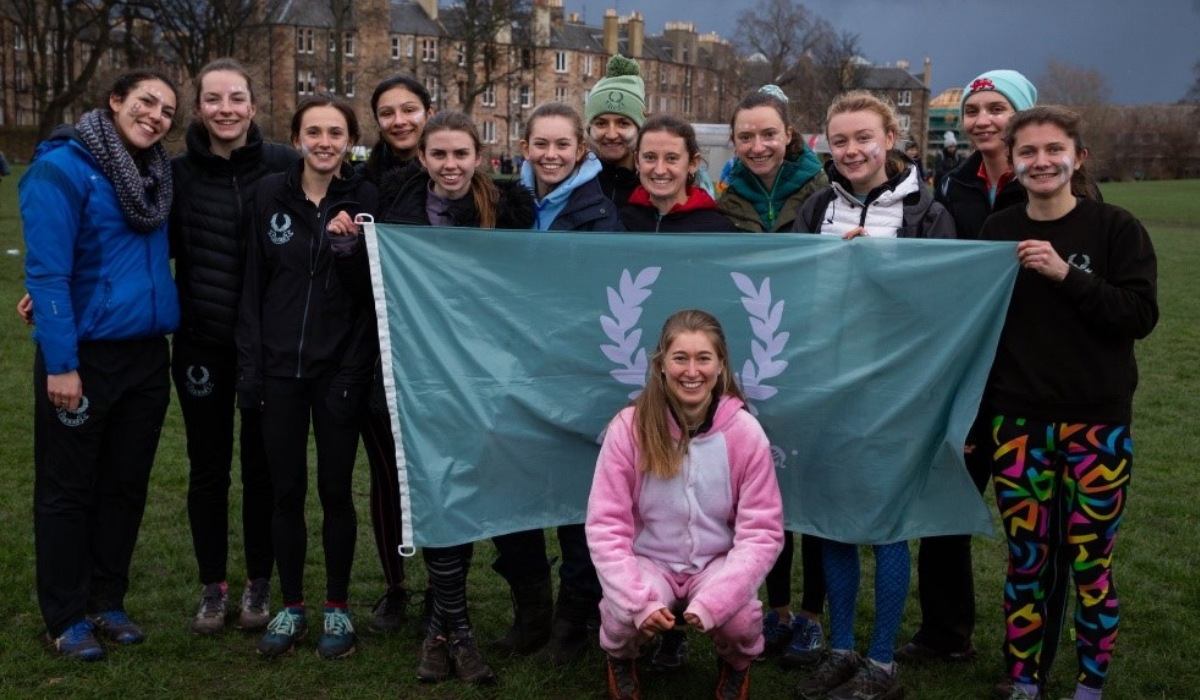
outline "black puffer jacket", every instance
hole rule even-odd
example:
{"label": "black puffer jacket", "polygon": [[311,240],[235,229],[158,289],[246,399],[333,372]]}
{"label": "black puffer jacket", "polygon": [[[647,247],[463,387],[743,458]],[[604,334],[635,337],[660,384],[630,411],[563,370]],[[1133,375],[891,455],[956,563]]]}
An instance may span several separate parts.
{"label": "black puffer jacket", "polygon": [[602,193],[616,205],[618,210],[627,203],[630,195],[640,184],[640,180],[636,171],[613,164],[602,162],[602,171],[597,177]]}
{"label": "black puffer jacket", "polygon": [[284,170],[299,158],[295,150],[281,144],[265,142],[257,125],[251,125],[246,146],[234,150],[228,160],[213,154],[208,131],[201,124],[192,124],[186,133],[187,152],[172,159],[174,200],[170,223],[171,250],[176,261],[175,278],[181,309],[181,323],[176,335],[193,342],[232,348],[245,263],[246,242],[241,237],[239,223],[256,187],[264,176]]}
{"label": "black puffer jacket", "polygon": [[936,185],[935,200],[948,210],[955,223],[956,237],[960,239],[977,240],[984,223],[992,213],[1027,201],[1024,189],[1015,179],[1009,180],[997,193],[994,204],[990,203],[986,184],[977,176],[982,162],[982,154],[977,151],[950,172]]}

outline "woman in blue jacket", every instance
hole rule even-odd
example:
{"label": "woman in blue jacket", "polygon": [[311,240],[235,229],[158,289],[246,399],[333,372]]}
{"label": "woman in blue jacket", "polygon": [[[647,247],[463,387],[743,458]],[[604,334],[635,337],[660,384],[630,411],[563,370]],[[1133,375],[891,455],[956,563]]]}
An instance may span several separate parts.
{"label": "woman in blue jacket", "polygon": [[179,305],[169,263],[167,225],[172,199],[171,163],[160,142],[173,125],[178,91],[169,77],[152,70],[122,74],[110,89],[106,107],[87,112],[74,127],[62,125],[37,149],[33,163],[18,187],[26,235],[26,274],[35,325],[34,518],[38,599],[50,639],[59,655],[93,661],[105,657],[96,634],[123,645],[141,642],[145,636],[124,612],[129,568],[144,509],[149,476],[169,398],[169,351],[166,337],[179,323]]}

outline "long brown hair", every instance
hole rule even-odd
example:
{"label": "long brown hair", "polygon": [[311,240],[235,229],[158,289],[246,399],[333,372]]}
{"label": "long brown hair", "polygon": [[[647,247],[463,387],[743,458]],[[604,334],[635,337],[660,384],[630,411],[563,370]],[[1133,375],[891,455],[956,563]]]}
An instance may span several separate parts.
{"label": "long brown hair", "polygon": [[715,393],[720,396],[733,396],[745,402],[745,398],[732,372],[725,335],[719,321],[710,313],[696,308],[674,312],[665,322],[656,348],[651,358],[645,390],[633,401],[635,432],[641,455],[638,467],[641,472],[665,479],[672,478],[678,474],[683,458],[687,454],[690,440],[686,427],[680,426],[680,436],[677,441],[672,435],[670,415],[683,417],[683,407],[666,386],[664,361],[668,350],[679,335],[690,332],[704,332],[712,343],[718,355],[721,371],[721,380]]}
{"label": "long brown hair", "polygon": [[[1008,122],[1003,137],[1009,163],[1012,164],[1012,156],[1017,134],[1023,128],[1033,125],[1051,124],[1058,127],[1073,141],[1077,157],[1085,154],[1090,155],[1082,137],[1083,119],[1079,114],[1063,106],[1047,105],[1034,107],[1016,114]],[[1084,163],[1081,163],[1071,178],[1071,191],[1074,196],[1100,201],[1099,191]]]}
{"label": "long brown hair", "polygon": [[[427,121],[418,142],[418,150],[423,154],[426,149],[429,136],[440,131],[458,131],[468,134],[472,140],[476,153],[482,157],[483,145],[476,127],[469,117],[461,112],[447,110],[438,112]],[[478,166],[473,173],[470,185],[470,191],[479,219],[479,228],[495,228],[496,224],[499,193],[491,178]]]}

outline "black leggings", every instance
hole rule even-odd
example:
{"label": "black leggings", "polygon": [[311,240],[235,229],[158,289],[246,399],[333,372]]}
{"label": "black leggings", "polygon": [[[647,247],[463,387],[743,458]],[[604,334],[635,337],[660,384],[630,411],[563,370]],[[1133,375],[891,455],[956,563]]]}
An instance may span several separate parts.
{"label": "black leggings", "polygon": [[394,439],[389,414],[367,409],[362,430],[362,438],[370,469],[370,516],[376,545],[386,584],[389,589],[402,586],[405,582],[404,558],[398,553],[402,542],[401,509]]}
{"label": "black leggings", "polygon": [[[803,590],[800,610],[820,617],[823,613],[826,596],[826,587],[822,554],[823,539],[812,535],[803,534],[801,538],[802,572]],[[783,548],[775,564],[766,577],[768,605],[773,608],[790,605],[791,600],[791,577],[793,565],[793,547],[794,537],[792,532],[785,531]]]}
{"label": "black leggings", "polygon": [[269,378],[264,387],[263,435],[274,493],[273,538],[284,605],[294,605],[303,602],[304,565],[307,552],[307,531],[304,514],[308,483],[307,454],[310,419],[316,438],[318,491],[323,512],[322,540],[326,565],[327,601],[346,602],[356,540],[357,522],[352,497],[352,477],[357,448],[361,402],[356,398],[353,406],[339,404],[340,392],[331,397],[332,377],[305,379]]}

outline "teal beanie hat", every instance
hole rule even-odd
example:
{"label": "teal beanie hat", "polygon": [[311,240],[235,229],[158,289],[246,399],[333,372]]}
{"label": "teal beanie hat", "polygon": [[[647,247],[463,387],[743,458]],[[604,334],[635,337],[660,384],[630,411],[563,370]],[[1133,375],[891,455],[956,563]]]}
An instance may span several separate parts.
{"label": "teal beanie hat", "polygon": [[1037,89],[1025,76],[1014,70],[1003,69],[990,71],[980,75],[964,88],[960,104],[960,113],[965,106],[966,100],[974,93],[991,90],[998,92],[1006,98],[1017,112],[1025,111],[1035,105],[1037,98]]}
{"label": "teal beanie hat", "polygon": [[617,53],[608,62],[605,77],[598,81],[590,92],[585,108],[585,122],[589,123],[597,116],[608,113],[619,114],[628,118],[640,129],[645,119],[645,89],[638,63]]}

